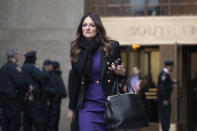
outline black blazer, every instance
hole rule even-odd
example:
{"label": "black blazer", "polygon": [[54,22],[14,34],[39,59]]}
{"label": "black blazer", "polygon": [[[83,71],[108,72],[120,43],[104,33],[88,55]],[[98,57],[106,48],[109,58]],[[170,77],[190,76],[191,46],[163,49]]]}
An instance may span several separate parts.
{"label": "black blazer", "polygon": [[[82,78],[80,78],[80,76],[75,64],[75,63],[72,62],[72,69],[71,86],[69,92],[70,96],[69,109],[76,110],[76,109],[79,105],[78,104],[79,102],[77,101],[83,100],[84,94],[85,93],[82,89],[81,91],[80,88],[82,85]],[[102,49],[101,53],[100,64],[101,76],[101,80],[102,86],[104,89],[106,96],[112,95],[111,94],[113,83],[114,75],[110,75],[113,73],[110,73],[107,69],[107,62],[105,50],[104,52]],[[111,52],[110,58],[117,59],[117,58],[121,58],[120,56],[119,43],[116,41],[114,41],[111,43],[112,47],[112,54]]]}

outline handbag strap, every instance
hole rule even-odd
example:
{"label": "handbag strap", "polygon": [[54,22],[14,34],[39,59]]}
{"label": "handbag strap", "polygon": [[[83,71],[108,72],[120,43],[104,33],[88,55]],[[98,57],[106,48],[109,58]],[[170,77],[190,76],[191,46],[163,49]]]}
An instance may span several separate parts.
{"label": "handbag strap", "polygon": [[132,91],[135,95],[136,93],[133,88],[131,84],[129,88],[131,88]]}
{"label": "handbag strap", "polygon": [[120,95],[119,84],[119,79],[118,75],[115,75],[114,85],[113,86],[111,96],[116,94],[115,93],[116,91],[117,95]]}
{"label": "handbag strap", "polygon": [[[119,82],[119,76],[117,75],[115,75],[114,85],[113,86],[111,96],[118,94],[116,95],[120,95]],[[136,93],[133,88],[131,84],[127,84],[130,86],[129,89],[130,87],[133,93],[133,94],[137,94]],[[116,94],[115,94],[115,93],[116,93]]]}

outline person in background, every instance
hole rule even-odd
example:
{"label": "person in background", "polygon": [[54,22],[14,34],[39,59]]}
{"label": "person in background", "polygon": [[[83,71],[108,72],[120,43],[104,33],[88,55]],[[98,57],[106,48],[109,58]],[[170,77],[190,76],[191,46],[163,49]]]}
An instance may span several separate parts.
{"label": "person in background", "polygon": [[133,91],[137,94],[138,94],[140,90],[140,86],[139,86],[141,81],[140,72],[139,68],[137,67],[133,67],[133,73],[128,79],[128,83],[127,81],[128,85],[128,92],[133,92]]}
{"label": "person in background", "polygon": [[164,64],[165,66],[161,72],[160,73],[158,79],[158,91],[157,95],[158,95],[159,108],[160,112],[161,126],[163,131],[169,131],[170,125],[170,120],[171,104],[170,100],[171,98],[171,94],[173,89],[172,86],[173,82],[171,78],[171,73],[173,69],[174,62],[172,61],[166,61]]}
{"label": "person in background", "polygon": [[51,116],[50,116],[51,114],[50,109],[51,103],[51,99],[55,97],[57,91],[56,86],[56,81],[55,74],[53,72],[53,67],[52,63],[53,64],[51,60],[45,60],[43,63],[43,65],[42,72],[46,73],[49,76],[47,80],[43,81],[42,82],[42,86],[40,100],[42,104],[46,105],[47,109],[47,112],[42,112],[45,113],[46,113],[46,125],[47,131],[51,131],[55,129],[54,128],[51,124]]}
{"label": "person in background", "polygon": [[[142,80],[140,75],[140,71],[138,67],[133,67],[133,71],[132,75],[128,78],[127,82],[127,86],[124,86],[123,88],[125,92],[135,93],[141,97],[142,101],[144,101],[144,92],[143,94],[142,89],[140,85],[142,85]],[[137,131],[137,129],[130,129],[130,131]]]}
{"label": "person in background", "polygon": [[29,51],[23,56],[25,56],[25,60],[23,66],[22,65],[22,70],[26,80],[27,80],[30,85],[32,85],[33,88],[32,89],[25,92],[25,97],[23,111],[23,125],[24,131],[32,131],[32,127],[34,126],[36,130],[37,131],[45,131],[46,129],[46,122],[47,116],[45,112],[47,112],[48,109],[47,106],[42,103],[41,102],[40,96],[42,96],[42,90],[41,92],[42,86],[42,82],[48,79],[49,76],[39,68],[36,64],[37,57],[36,56],[37,51]]}
{"label": "person in background", "polygon": [[2,67],[0,70],[0,96],[1,106],[3,110],[2,127],[2,131],[19,131],[20,127],[21,117],[21,95],[24,89],[27,87],[27,91],[29,86],[27,82],[28,81],[25,81],[21,68],[17,65],[17,63],[19,59],[18,52],[16,49],[12,49],[7,52],[7,56],[8,60],[6,64],[2,66]]}
{"label": "person in background", "polygon": [[[55,88],[55,94],[50,96],[49,103],[49,113],[48,117],[49,115],[48,122],[48,131],[59,131],[59,127],[58,129],[60,117],[61,102],[62,98],[66,98],[67,97],[67,93],[65,87],[61,74],[62,74],[59,62],[55,61],[53,62],[52,63],[52,67],[53,69],[51,73],[51,76],[53,76],[54,82],[54,84],[52,88]],[[53,81],[52,79],[51,81]]]}
{"label": "person in background", "polygon": [[59,83],[58,90],[58,94],[57,95],[61,98],[66,98],[67,97],[67,93],[64,82],[62,78],[62,73],[60,63],[56,61],[54,61],[53,64],[53,71],[55,75],[56,75],[58,79],[57,80],[58,85]]}
{"label": "person in background", "polygon": [[42,100],[46,102],[44,103],[48,103],[49,106],[50,104],[50,99],[51,99],[56,96],[57,90],[57,86],[56,77],[53,71],[53,62],[50,60],[46,60],[43,62],[43,66],[42,71],[43,72],[48,75],[48,79],[47,79],[43,81],[42,82],[42,92],[46,95],[42,97]]}

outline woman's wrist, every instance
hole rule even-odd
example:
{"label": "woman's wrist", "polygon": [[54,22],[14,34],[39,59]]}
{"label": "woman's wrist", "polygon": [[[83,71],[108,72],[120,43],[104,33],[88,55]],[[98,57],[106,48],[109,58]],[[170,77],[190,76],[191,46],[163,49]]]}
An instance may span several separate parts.
{"label": "woman's wrist", "polygon": [[70,112],[74,112],[74,110],[69,108],[68,111]]}
{"label": "woman's wrist", "polygon": [[124,65],[120,65],[119,67],[116,68],[118,69],[114,70],[115,74],[123,76],[127,75],[126,74],[126,69],[122,66]]}

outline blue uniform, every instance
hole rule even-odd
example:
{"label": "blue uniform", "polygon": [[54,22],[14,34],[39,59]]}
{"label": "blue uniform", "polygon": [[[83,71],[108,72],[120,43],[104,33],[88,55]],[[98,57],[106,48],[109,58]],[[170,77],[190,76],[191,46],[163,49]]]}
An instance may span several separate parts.
{"label": "blue uniform", "polygon": [[8,61],[0,70],[0,87],[1,105],[3,110],[2,127],[2,131],[19,131],[20,125],[20,120],[21,115],[20,112],[21,102],[21,98],[20,100],[23,91],[27,85],[27,84],[23,76],[22,71],[14,62],[10,61]]}
{"label": "blue uniform", "polygon": [[51,81],[48,83],[52,83],[50,85],[55,91],[55,92],[54,96],[50,96],[49,103],[50,103],[49,108],[49,112],[48,127],[49,131],[56,131],[60,130],[58,128],[60,116],[61,100],[61,99],[66,97],[67,95],[65,88],[65,86],[61,76],[61,72],[60,71],[58,72],[51,73]]}
{"label": "blue uniform", "polygon": [[[160,113],[161,122],[162,130],[164,131],[168,131],[170,127],[170,118],[171,108],[170,99],[172,91],[172,82],[170,74],[164,69],[160,74],[158,80],[158,97]],[[164,105],[163,102],[164,100],[168,101],[168,105]]]}
{"label": "blue uniform", "polygon": [[48,79],[48,74],[47,74],[43,72],[33,64],[29,63],[25,63],[22,68],[24,75],[28,82],[30,84],[33,86],[34,90],[33,93],[34,99],[31,103],[27,98],[24,103],[24,110],[23,108],[24,116],[24,131],[32,131],[32,124],[34,125],[37,131],[45,131],[46,129],[47,119],[48,105],[47,107],[46,103],[42,103],[41,99],[39,98],[43,95],[41,91],[42,85],[42,81],[45,81],[43,80]]}

